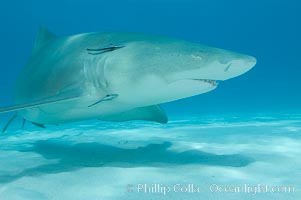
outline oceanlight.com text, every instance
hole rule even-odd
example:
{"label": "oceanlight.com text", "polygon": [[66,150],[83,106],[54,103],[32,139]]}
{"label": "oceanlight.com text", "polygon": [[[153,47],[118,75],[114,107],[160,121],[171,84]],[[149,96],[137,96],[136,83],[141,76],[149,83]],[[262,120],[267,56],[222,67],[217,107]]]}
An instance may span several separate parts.
{"label": "oceanlight.com text", "polygon": [[179,193],[194,194],[206,192],[214,193],[218,194],[229,193],[243,193],[252,195],[268,193],[295,193],[295,186],[275,186],[264,184],[259,184],[253,185],[249,184],[235,185],[226,185],[213,183],[211,184],[192,184],[194,183],[188,184],[182,184],[178,183],[174,184],[165,184],[155,183],[151,184],[140,183],[136,184],[127,184],[127,191],[132,193],[149,194],[156,194],[167,195],[171,193]]}

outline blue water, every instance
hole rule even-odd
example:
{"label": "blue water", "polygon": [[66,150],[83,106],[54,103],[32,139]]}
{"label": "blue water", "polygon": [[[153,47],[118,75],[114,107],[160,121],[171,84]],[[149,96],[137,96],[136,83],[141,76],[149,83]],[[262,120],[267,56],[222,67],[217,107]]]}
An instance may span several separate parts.
{"label": "blue water", "polygon": [[148,1],[130,0],[121,1],[115,0],[105,1],[89,0],[85,1],[79,0],[56,0],[45,2],[37,0],[19,1],[12,0],[1,5],[0,14],[1,30],[0,34],[1,46],[1,59],[0,88],[1,94],[0,105],[6,105],[10,103],[14,83],[17,74],[26,63],[30,54],[40,24],[44,25],[54,32],[59,35],[65,35],[96,31],[118,31],[152,33],[171,36],[252,55],[256,57],[258,62],[255,68],[245,75],[221,84],[217,90],[207,94],[166,105],[168,113],[195,113],[216,111],[220,112],[259,111],[283,110],[300,111],[301,100],[300,87],[301,89],[300,78],[301,70],[299,61],[301,28],[297,25],[300,19],[300,3],[296,0],[292,0],[288,2],[283,0],[249,1],[232,0],[228,1],[216,0],[163,1],[157,0]]}
{"label": "blue water", "polygon": [[[231,0],[225,1],[221,0],[151,1],[127,0],[58,0],[46,1],[32,0],[22,1],[12,0],[1,3],[0,12],[0,56],[1,60],[0,77],[0,107],[11,104],[14,84],[18,74],[30,56],[38,30],[39,25],[44,25],[60,36],[88,32],[109,32],[113,31],[128,32],[139,32],[170,36],[251,55],[257,58],[258,63],[251,71],[237,78],[222,82],[217,89],[209,93],[162,105],[171,119],[168,125],[161,125],[145,122],[108,123],[95,121],[68,124],[41,130],[28,124],[24,130],[20,129],[22,121],[17,121],[11,126],[6,134],[0,136],[0,200],[77,199],[249,199],[300,199],[301,177],[300,159],[301,151],[301,100],[300,35],[301,3],[296,0],[257,0],[249,1]],[[256,184],[281,185],[293,185],[297,192],[276,194],[270,193],[253,194],[239,193],[211,193],[208,186],[213,183],[228,185]],[[137,193],[136,188],[137,183],[170,185],[192,183],[202,185],[203,190],[196,194],[170,192],[167,196],[156,193]],[[10,115],[6,114],[0,116],[2,127]],[[135,192],[127,191],[127,184],[133,184]]]}

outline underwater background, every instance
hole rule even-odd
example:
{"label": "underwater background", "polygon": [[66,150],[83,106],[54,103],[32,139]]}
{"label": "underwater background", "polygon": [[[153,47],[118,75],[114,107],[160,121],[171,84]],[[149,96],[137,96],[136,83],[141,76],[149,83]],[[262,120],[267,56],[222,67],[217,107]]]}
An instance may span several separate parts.
{"label": "underwater background", "polygon": [[[5,134],[0,135],[0,200],[39,199],[182,199],[300,199],[301,179],[301,94],[300,35],[301,3],[296,0],[255,0],[251,1],[229,0],[164,0],[108,0],[54,0],[50,1],[30,0],[13,0],[0,3],[0,57],[1,61],[0,74],[0,107],[11,105],[15,80],[29,58],[40,25],[43,25],[58,35],[68,35],[86,32],[139,32],[169,36],[250,55],[257,57],[257,64],[252,70],[239,77],[220,83],[217,89],[205,94],[162,105],[170,119],[170,124],[160,125],[148,122],[133,122],[113,123],[94,121],[80,122],[42,129],[29,125],[21,129],[22,120],[14,122]],[[210,192],[212,184],[237,186],[247,184],[251,185],[266,184],[270,186],[294,186],[295,192],[263,193],[257,194],[238,192]],[[170,192],[165,195],[160,192],[137,192],[137,185],[141,183],[150,185],[172,186],[176,184],[195,184],[201,187],[201,192]],[[2,128],[11,114],[2,114],[0,124]]]}

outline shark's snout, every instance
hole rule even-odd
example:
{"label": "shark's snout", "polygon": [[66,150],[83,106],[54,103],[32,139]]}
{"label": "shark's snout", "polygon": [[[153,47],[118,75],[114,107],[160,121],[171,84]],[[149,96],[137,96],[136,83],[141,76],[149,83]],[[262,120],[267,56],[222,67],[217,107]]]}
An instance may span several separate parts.
{"label": "shark's snout", "polygon": [[255,66],[256,62],[256,58],[255,58],[251,56],[244,56],[244,57],[236,59],[234,59],[230,61],[225,65],[223,69],[223,73],[224,73],[219,80],[225,80],[239,76],[247,72],[253,68]]}
{"label": "shark's snout", "polygon": [[[186,70],[178,71],[168,76],[171,83],[172,82],[182,80],[197,80],[205,84],[209,84],[210,86],[215,87],[218,85],[218,81],[222,81],[226,80],[242,75],[250,70],[254,67],[256,63],[256,59],[252,56],[232,54],[225,57],[220,57],[220,59],[212,59],[205,62],[201,60],[194,63],[195,68],[191,70]],[[196,61],[195,59],[192,61]]]}

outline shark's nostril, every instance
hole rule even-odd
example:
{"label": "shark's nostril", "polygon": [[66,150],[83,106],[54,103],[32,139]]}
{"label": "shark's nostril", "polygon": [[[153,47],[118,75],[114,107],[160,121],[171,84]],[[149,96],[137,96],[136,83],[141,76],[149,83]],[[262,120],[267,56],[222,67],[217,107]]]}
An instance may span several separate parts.
{"label": "shark's nostril", "polygon": [[225,69],[224,71],[227,72],[231,66],[232,64],[231,62]]}

